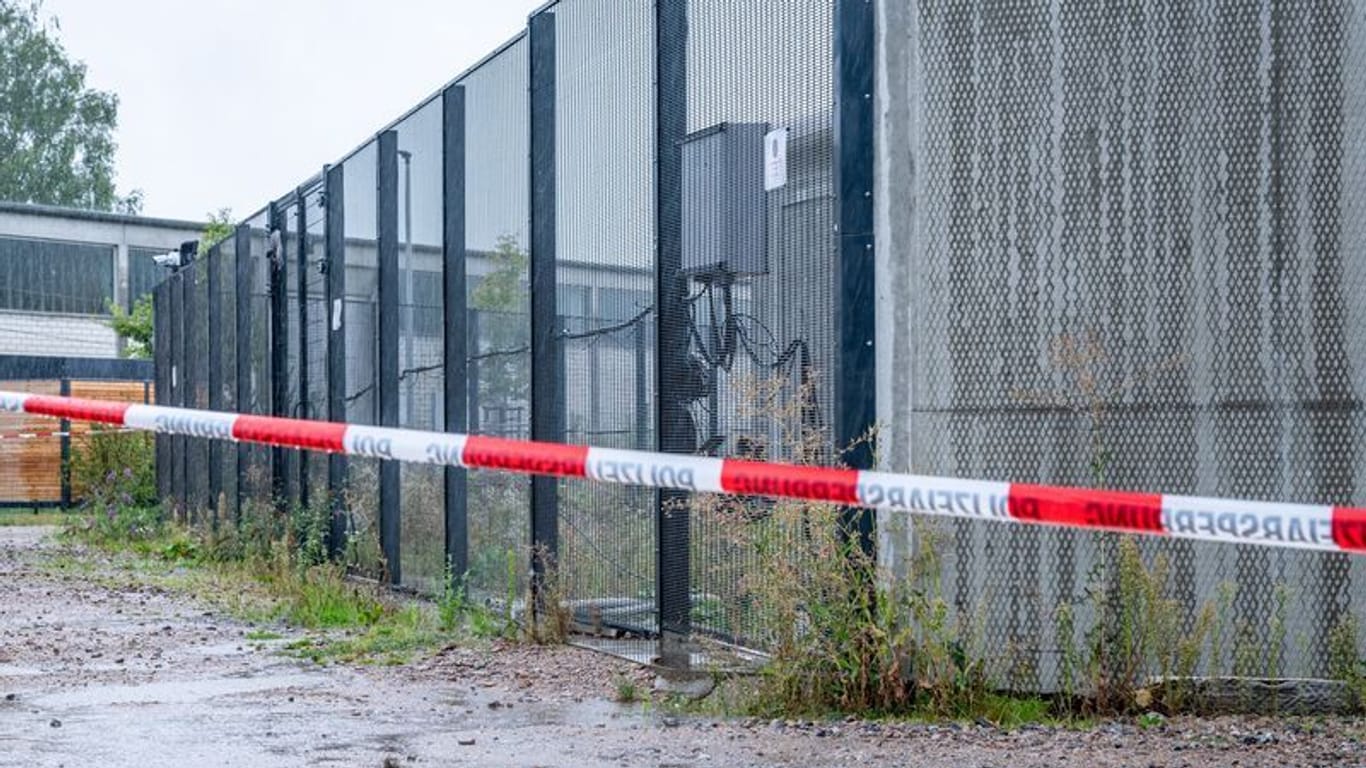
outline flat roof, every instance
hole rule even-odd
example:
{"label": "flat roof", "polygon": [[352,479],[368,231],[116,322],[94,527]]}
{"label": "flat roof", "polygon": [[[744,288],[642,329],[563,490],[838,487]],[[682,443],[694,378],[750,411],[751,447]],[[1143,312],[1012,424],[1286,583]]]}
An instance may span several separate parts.
{"label": "flat roof", "polygon": [[78,220],[182,230],[201,231],[206,227],[207,222],[177,220],[56,206],[0,201],[0,213],[6,213]]}

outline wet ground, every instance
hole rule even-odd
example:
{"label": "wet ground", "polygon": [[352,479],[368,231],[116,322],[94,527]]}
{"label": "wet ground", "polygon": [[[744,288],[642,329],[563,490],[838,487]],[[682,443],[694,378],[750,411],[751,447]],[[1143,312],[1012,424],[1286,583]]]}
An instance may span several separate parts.
{"label": "wet ground", "polygon": [[934,766],[974,768],[993,766],[1317,766],[1366,765],[1362,723],[1350,720],[1182,719],[1157,728],[1141,729],[1131,722],[1104,723],[1084,731],[1030,726],[1010,733],[989,726],[735,720],[681,717],[653,705],[611,703],[617,680],[626,675],[649,687],[645,672],[625,662],[574,648],[449,649],[402,667],[320,666],[281,655],[277,643],[248,641],[249,627],[188,598],[132,579],[93,578],[89,569],[54,569],[57,558],[89,557],[45,540],[46,529],[0,527],[0,766],[393,766],[424,765],[531,766]]}

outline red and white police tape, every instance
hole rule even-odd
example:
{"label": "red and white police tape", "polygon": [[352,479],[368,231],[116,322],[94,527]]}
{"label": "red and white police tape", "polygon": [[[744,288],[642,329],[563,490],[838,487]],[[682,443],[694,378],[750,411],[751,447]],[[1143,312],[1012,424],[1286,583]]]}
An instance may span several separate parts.
{"label": "red and white police tape", "polygon": [[0,391],[0,411],[42,415],[187,436],[248,442],[408,462],[582,478],[629,485],[828,502],[886,510],[969,519],[1009,521],[1146,534],[1177,538],[1316,550],[1366,553],[1366,509],[1095,490],[803,466],[514,440],[484,436],[418,431]]}

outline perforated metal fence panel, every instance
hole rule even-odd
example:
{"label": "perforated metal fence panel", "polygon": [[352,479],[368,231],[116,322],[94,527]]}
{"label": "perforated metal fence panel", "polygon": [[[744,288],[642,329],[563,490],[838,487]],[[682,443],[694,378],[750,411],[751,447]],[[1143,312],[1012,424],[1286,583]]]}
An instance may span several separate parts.
{"label": "perforated metal fence panel", "polygon": [[[1366,48],[1362,18],[1351,2],[1165,3],[1160,4],[936,2],[888,2],[886,37],[896,45],[884,63],[890,95],[884,134],[884,228],[891,303],[905,302],[887,357],[892,383],[892,463],[924,473],[1247,498],[1360,504],[1360,321],[1349,298],[1359,292],[1361,156],[1353,141],[1366,93],[1354,77]],[[945,596],[985,649],[999,649],[1000,679],[1024,690],[1067,688],[1069,657],[1112,628],[1117,603],[1125,599],[1118,536],[964,523],[916,526],[915,536],[885,527],[883,539],[903,565],[914,552],[935,553]],[[1329,639],[1348,617],[1362,614],[1358,558],[1147,540],[1138,547],[1179,609],[1181,632],[1224,638],[1202,650],[1197,672],[1276,677],[1329,675]],[[1213,611],[1213,627],[1200,629],[1204,607]]]}

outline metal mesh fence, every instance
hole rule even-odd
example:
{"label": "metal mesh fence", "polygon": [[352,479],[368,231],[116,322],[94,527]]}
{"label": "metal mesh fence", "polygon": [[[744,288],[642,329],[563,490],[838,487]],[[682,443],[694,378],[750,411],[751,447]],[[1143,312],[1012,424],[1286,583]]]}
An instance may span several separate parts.
{"label": "metal mesh fence", "polygon": [[[272,411],[272,360],[270,352],[270,326],[269,261],[267,256],[269,225],[266,214],[262,211],[243,224],[250,248],[247,252],[237,251],[236,257],[247,261],[243,273],[248,276],[249,284],[239,286],[238,302],[242,301],[241,293],[245,293],[248,318],[237,326],[248,334],[246,339],[238,338],[239,348],[245,345],[248,370],[238,381],[247,385],[246,391],[239,390],[238,406],[241,412],[268,416]],[[258,444],[239,447],[239,510],[243,515],[267,513],[271,496],[271,450]]]}
{"label": "metal mesh fence", "polygon": [[[1359,504],[1357,443],[1362,435],[1351,307],[1347,299],[1362,279],[1345,255],[1359,237],[1347,220],[1363,176],[1345,140],[1360,111],[1362,92],[1346,75],[1362,52],[1362,22],[1346,3],[1116,5],[1037,3],[1008,12],[996,3],[898,3],[915,21],[911,56],[887,63],[920,120],[892,130],[888,189],[906,181],[912,191],[889,203],[889,227],[906,227],[905,292],[893,296],[908,302],[907,376],[897,388],[911,399],[894,460],[923,473],[1264,499]],[[961,523],[917,526],[918,550],[938,552],[945,595],[985,648],[1001,649],[999,677],[1019,688],[1051,690],[1067,685],[1066,658],[1108,628],[1106,614],[1120,598],[1118,536]],[[1363,564],[1342,556],[1145,540],[1140,545],[1144,561],[1168,575],[1162,589],[1180,605],[1183,633],[1194,634],[1206,605],[1227,641],[1202,657],[1200,672],[1278,677],[1328,675],[1328,640],[1343,620],[1366,606],[1352,594]],[[911,539],[900,531],[885,538],[896,547]]]}
{"label": "metal mesh fence", "polygon": [[[158,401],[205,407],[212,354],[221,408],[322,419],[339,393],[346,422],[444,430],[454,407],[475,434],[822,464],[839,462],[854,399],[847,376],[850,244],[850,202],[871,190],[874,173],[850,180],[848,104],[873,99],[872,87],[849,92],[844,57],[875,48],[848,35],[851,0],[690,0],[683,4],[565,0],[538,11],[531,28],[341,162],[339,190],[313,180],[243,225],[237,240],[156,288]],[[878,285],[883,462],[894,471],[1265,499],[1362,504],[1358,370],[1363,363],[1350,297],[1366,278],[1348,255],[1359,240],[1361,166],[1347,139],[1366,110],[1366,92],[1348,77],[1363,55],[1363,23],[1343,0],[1253,6],[894,0],[881,4]],[[462,486],[436,468],[348,458],[342,487],[330,486],[326,459],[289,452],[276,478],[269,448],[218,452],[222,493],[261,507],[330,498],[344,512],[348,563],[378,575],[385,550],[406,585],[438,590],[449,556],[478,596],[520,600],[526,592],[533,532],[554,547],[559,590],[581,623],[613,633],[766,646],[780,620],[767,603],[814,558],[813,511],[565,481],[534,485],[516,474],[471,472]],[[879,555],[897,576],[930,575],[972,650],[992,659],[1002,685],[1045,691],[1066,687],[1070,657],[1101,634],[1125,591],[1116,574],[1128,545],[1116,536],[971,523],[915,524],[884,516]],[[1211,611],[1226,642],[1204,656],[1199,672],[1327,675],[1328,641],[1363,607],[1352,591],[1366,565],[1345,557],[1145,540],[1137,550],[1194,634]],[[160,494],[180,511],[209,504],[201,445],[159,438]],[[218,331],[209,338],[208,270],[216,270]],[[445,354],[452,337],[466,341],[464,379]],[[278,236],[279,284],[267,258]]]}
{"label": "metal mesh fence", "polygon": [[[344,409],[347,423],[374,425],[379,423],[378,376],[378,274],[376,220],[376,177],[377,147],[372,141],[344,162],[344,241],[342,256],[345,280],[341,325],[345,337]],[[350,557],[353,565],[376,573],[378,568],[379,463],[376,459],[348,458],[344,502],[348,520]]]}
{"label": "metal mesh fence", "polygon": [[[521,439],[530,438],[530,343],[528,269],[528,44],[524,36],[458,81],[465,98],[465,229],[467,309],[464,325],[468,347],[466,396],[468,429],[471,433]],[[525,594],[529,539],[529,484],[526,478],[508,473],[470,472],[467,482],[468,586],[473,594],[515,601]]]}
{"label": "metal mesh fence", "polygon": [[[399,426],[440,431],[444,426],[443,303],[442,299],[443,189],[443,103],[440,97],[430,100],[397,125],[399,162],[398,197],[399,225]],[[441,588],[446,567],[444,545],[444,468],[404,463],[400,468],[399,512],[401,523],[400,546],[404,583],[429,591]]]}
{"label": "metal mesh fence", "polygon": [[[191,408],[208,408],[209,361],[211,348],[208,331],[209,296],[208,287],[208,259],[199,259],[184,271],[184,303],[186,327],[182,333],[185,337],[185,363],[183,369],[185,377],[184,405]],[[185,453],[186,513],[195,522],[208,522],[213,508],[209,483],[209,446],[206,440],[187,440]]]}
{"label": "metal mesh fence", "polygon": [[[171,376],[172,358],[170,342],[170,334],[175,325],[171,312],[170,291],[170,280],[165,280],[152,289],[153,303],[153,344],[152,349],[154,369],[155,401],[157,405],[171,405]],[[157,497],[165,510],[173,508],[173,475],[172,466],[174,445],[172,436],[159,434],[155,438],[156,483]]]}
{"label": "metal mesh fence", "polygon": [[[237,357],[237,309],[238,299],[236,238],[231,236],[217,246],[215,255],[208,267],[216,271],[216,308],[218,320],[215,335],[211,343],[211,354],[217,355],[216,390],[216,401],[210,404],[216,410],[237,411],[239,407]],[[238,450],[234,445],[217,440],[211,447],[217,469],[217,497],[213,499],[220,523],[237,521],[238,477]]]}
{"label": "metal mesh fence", "polygon": [[[300,386],[304,394],[300,409],[300,417],[312,419],[326,419],[328,407],[328,375],[327,366],[329,342],[326,287],[326,272],[324,268],[326,208],[323,186],[317,185],[301,197],[304,251],[299,261],[304,273],[304,310],[302,339],[306,350],[306,373]],[[319,453],[305,453],[302,474],[307,486],[307,501],[311,514],[327,506],[328,494],[327,456]]]}
{"label": "metal mesh fence", "polygon": [[[652,442],[647,361],[654,348],[649,322],[653,305],[654,229],[654,103],[651,86],[654,49],[653,2],[582,0],[553,5],[555,52],[555,186],[556,354],[561,386],[556,413],[564,441],[634,448]],[[575,599],[599,606],[589,621],[650,634],[656,630],[654,493],[647,489],[615,488],[582,481],[561,481],[558,491],[559,550],[557,559],[559,586]]]}
{"label": "metal mesh fence", "polygon": [[[684,306],[663,321],[675,325],[674,337],[686,340],[678,378],[661,382],[685,402],[687,415],[676,438],[703,454],[816,463],[830,463],[835,318],[835,200],[832,127],[833,111],[833,2],[776,3],[769,0],[688,2],[685,38],[660,42],[686,51],[686,92],[671,104],[686,127],[681,144],[681,215],[675,224],[681,243],[680,281],[686,286]],[[709,499],[694,499],[690,506],[691,627],[697,636],[761,647],[774,631],[765,604],[779,578],[772,565],[779,559],[796,563],[809,554],[783,515],[773,515],[773,504],[753,500],[738,507]],[[781,153],[786,159],[785,178],[765,178],[765,164]]]}
{"label": "metal mesh fence", "polygon": [[[284,340],[272,339],[271,344],[285,346],[283,381],[284,402],[276,411],[288,418],[305,418],[305,383],[300,376],[308,364],[301,357],[302,344],[300,308],[306,306],[299,290],[301,273],[300,206],[297,196],[292,195],[276,203],[278,220],[279,250],[276,256],[282,266],[283,285],[279,288],[285,293],[285,311],[282,326]],[[305,452],[287,448],[283,453],[282,503],[286,510],[297,510],[302,500],[301,489],[301,475],[304,471]]]}
{"label": "metal mesh fence", "polygon": [[[185,313],[184,295],[185,274],[177,273],[163,283],[169,295],[171,321],[167,341],[168,351],[171,363],[169,370],[170,393],[170,405],[185,407],[186,371],[185,359],[186,335],[191,331]],[[188,439],[182,436],[175,436],[170,439],[170,512],[178,518],[186,513],[186,463]]]}

